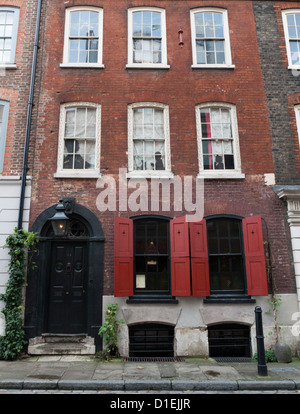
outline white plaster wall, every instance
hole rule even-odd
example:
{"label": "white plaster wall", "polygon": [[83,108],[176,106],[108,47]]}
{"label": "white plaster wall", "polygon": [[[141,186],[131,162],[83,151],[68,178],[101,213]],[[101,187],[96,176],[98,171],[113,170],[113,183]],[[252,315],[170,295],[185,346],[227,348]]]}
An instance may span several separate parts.
{"label": "white plaster wall", "polygon": [[[0,177],[0,293],[5,293],[5,289],[8,278],[8,272],[9,259],[8,250],[3,248],[8,235],[12,233],[17,224],[18,220],[19,203],[20,197],[20,190],[21,182],[20,177]],[[30,202],[31,192],[31,181],[30,178],[27,182],[25,193],[23,223],[23,227],[28,231]],[[0,335],[5,334],[5,326],[4,315],[0,312]],[[4,307],[0,301],[0,310]]]}
{"label": "white plaster wall", "polygon": [[[112,296],[103,296],[103,319],[104,321],[107,304],[116,302],[119,306],[118,318],[123,318],[126,324],[120,326],[119,335],[119,349],[122,356],[128,356],[129,348],[128,325],[147,322],[171,324],[175,327],[174,349],[177,356],[208,356],[209,352],[207,330],[207,325],[219,323],[242,323],[251,326],[252,354],[256,352],[255,306],[260,306],[262,310],[263,327],[266,349],[273,349],[277,339],[273,309],[268,297],[256,297],[256,304],[203,304],[203,298],[188,297],[184,298],[178,298],[178,304],[126,304],[126,298],[116,298]],[[280,295],[282,302],[276,314],[278,339],[287,343],[292,347],[292,353],[296,353],[297,342],[300,338],[293,336],[292,327],[295,321],[292,320],[292,314],[298,310],[297,294]]]}
{"label": "white plaster wall", "polygon": [[295,273],[296,285],[298,297],[298,311],[300,311],[300,223],[296,222],[290,222],[291,241],[293,253],[293,257]]}

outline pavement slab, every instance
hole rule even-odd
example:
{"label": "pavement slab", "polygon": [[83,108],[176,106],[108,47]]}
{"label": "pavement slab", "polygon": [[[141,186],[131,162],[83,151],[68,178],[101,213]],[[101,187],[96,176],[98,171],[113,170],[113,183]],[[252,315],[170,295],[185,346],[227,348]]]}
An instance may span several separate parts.
{"label": "pavement slab", "polygon": [[257,363],[252,362],[240,363],[220,363],[211,359],[191,358],[181,362],[165,362],[161,361],[145,362],[131,362],[119,360],[112,362],[104,362],[94,357],[80,356],[53,356],[33,357],[25,358],[14,361],[0,361],[0,390],[10,389],[23,390],[96,390],[133,391],[139,392],[147,390],[154,392],[196,390],[206,392],[210,390],[218,392],[250,391],[295,390],[300,392],[300,360],[295,360],[290,364],[268,363],[268,376],[258,376]]}

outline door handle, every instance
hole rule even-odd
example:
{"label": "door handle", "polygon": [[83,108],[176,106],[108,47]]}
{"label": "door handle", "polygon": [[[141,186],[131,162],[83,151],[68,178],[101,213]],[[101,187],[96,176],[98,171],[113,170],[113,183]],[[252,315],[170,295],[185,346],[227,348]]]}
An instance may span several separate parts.
{"label": "door handle", "polygon": [[67,263],[66,266],[66,271],[67,273],[71,273],[72,271],[72,267],[71,263]]}

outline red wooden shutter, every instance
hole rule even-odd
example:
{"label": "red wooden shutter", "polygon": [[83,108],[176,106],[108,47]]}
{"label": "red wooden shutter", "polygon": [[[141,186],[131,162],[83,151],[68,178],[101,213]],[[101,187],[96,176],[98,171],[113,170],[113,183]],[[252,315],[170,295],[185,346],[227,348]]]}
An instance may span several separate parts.
{"label": "red wooden shutter", "polygon": [[191,258],[192,284],[192,296],[209,296],[210,292],[209,275],[208,252],[207,243],[207,239],[206,220],[204,219],[199,222],[190,222],[190,227]]}
{"label": "red wooden shutter", "polygon": [[115,282],[115,297],[132,296],[133,294],[133,224],[132,220],[125,218],[115,217],[115,233],[114,254],[115,276],[114,284]]}
{"label": "red wooden shutter", "polygon": [[172,294],[174,296],[191,296],[190,279],[190,269],[189,246],[189,234],[188,223],[185,217],[178,217],[180,218],[173,219],[170,223],[171,251],[171,272]]}
{"label": "red wooden shutter", "polygon": [[255,216],[246,218],[243,221],[244,249],[245,255],[247,279],[248,294],[262,296],[268,295],[268,291],[266,269],[264,250],[262,226],[260,216]]}

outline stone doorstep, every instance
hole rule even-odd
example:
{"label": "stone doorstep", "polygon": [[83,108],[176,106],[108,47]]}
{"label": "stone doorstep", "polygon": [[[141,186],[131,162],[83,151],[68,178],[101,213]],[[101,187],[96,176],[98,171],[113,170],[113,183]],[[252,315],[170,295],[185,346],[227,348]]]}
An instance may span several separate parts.
{"label": "stone doorstep", "polygon": [[94,355],[96,351],[94,339],[84,334],[76,335],[54,334],[42,334],[42,336],[30,339],[28,349],[28,354],[35,355]]}

